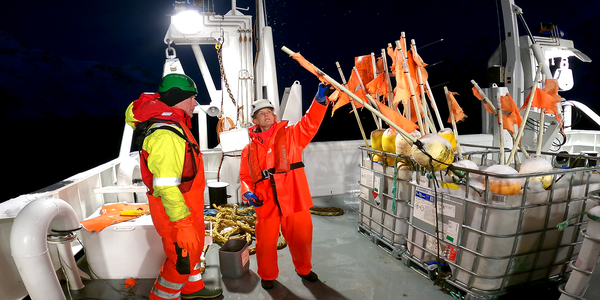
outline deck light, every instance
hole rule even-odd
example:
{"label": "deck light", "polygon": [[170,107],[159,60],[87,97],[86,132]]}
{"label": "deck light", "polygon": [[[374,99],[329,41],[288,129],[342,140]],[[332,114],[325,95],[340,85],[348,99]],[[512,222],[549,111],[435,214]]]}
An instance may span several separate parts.
{"label": "deck light", "polygon": [[178,13],[172,17],[172,22],[175,28],[179,31],[184,34],[194,34],[200,31],[203,26],[202,21],[202,17],[197,11],[193,10],[186,10]]}

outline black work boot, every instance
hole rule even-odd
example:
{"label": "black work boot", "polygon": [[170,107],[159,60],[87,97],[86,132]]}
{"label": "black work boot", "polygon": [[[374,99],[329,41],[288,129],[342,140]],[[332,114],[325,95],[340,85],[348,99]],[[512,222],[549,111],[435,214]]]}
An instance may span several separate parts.
{"label": "black work boot", "polygon": [[261,284],[262,288],[266,290],[271,289],[274,287],[274,280],[267,280],[261,279]]}
{"label": "black work boot", "polygon": [[310,282],[315,282],[319,280],[318,275],[311,270],[309,274],[305,275],[302,275],[298,273],[297,272],[298,276],[299,276],[305,280],[309,281]]}
{"label": "black work boot", "polygon": [[196,292],[189,294],[181,294],[181,298],[184,299],[210,299],[215,298],[221,295],[223,291],[222,290],[219,286],[205,286],[204,288]]}

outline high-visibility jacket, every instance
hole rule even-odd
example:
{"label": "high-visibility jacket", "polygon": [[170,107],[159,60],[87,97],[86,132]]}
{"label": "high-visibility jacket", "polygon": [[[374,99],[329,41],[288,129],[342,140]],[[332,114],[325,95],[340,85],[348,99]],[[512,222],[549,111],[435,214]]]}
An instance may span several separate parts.
{"label": "high-visibility jacket", "polygon": [[302,152],[316,134],[327,110],[327,106],[314,102],[298,123],[288,126],[287,121],[277,122],[273,135],[266,141],[259,141],[255,132],[258,126],[249,127],[250,143],[242,150],[240,170],[241,194],[251,191],[263,202],[263,206],[255,208],[258,218],[269,218],[282,215],[286,216],[309,209],[313,204],[304,168],[292,168],[289,172],[276,173],[272,174],[276,188],[276,198],[273,190],[271,178],[253,183],[249,155],[257,157],[260,169],[265,171],[274,170],[277,164],[281,164],[282,155],[276,155],[277,145],[276,141],[278,136],[282,136],[279,131],[285,131],[285,147],[287,154],[286,158],[289,164],[297,163],[302,161]]}
{"label": "high-visibility jacket", "polygon": [[[140,122],[150,121],[154,123],[149,129],[152,133],[145,138],[142,147],[140,162],[142,175],[144,182],[150,191],[148,195],[161,198],[163,209],[171,222],[175,222],[190,215],[190,206],[186,204],[184,193],[189,192],[194,181],[199,180],[204,184],[204,174],[201,154],[193,136],[188,129],[191,125],[190,117],[182,110],[168,106],[158,100],[158,93],[144,93],[128,107],[126,114],[126,122],[135,129]],[[202,185],[200,198],[193,200],[203,206],[203,197],[204,187]]]}
{"label": "high-visibility jacket", "polygon": [[[143,180],[149,189],[148,196],[151,216],[156,229],[163,240],[163,247],[167,256],[151,294],[151,299],[178,299],[181,293],[192,293],[204,287],[199,268],[201,253],[204,246],[204,217],[203,213],[205,181],[202,156],[198,149],[197,143],[189,130],[191,126],[190,117],[181,109],[170,107],[158,100],[158,94],[145,93],[128,107],[126,114],[126,122],[134,128],[141,122],[150,121],[154,123],[150,128],[151,133],[145,137],[142,147],[140,165]],[[175,246],[177,233],[174,222],[191,215],[193,225],[200,235],[199,251],[189,251],[189,271],[180,274],[176,267],[177,255]]]}

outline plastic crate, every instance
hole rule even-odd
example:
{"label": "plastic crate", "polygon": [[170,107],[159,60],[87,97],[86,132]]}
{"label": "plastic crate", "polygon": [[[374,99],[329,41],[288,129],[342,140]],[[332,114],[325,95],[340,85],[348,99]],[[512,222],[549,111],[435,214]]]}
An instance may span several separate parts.
{"label": "plastic crate", "polygon": [[[492,299],[507,292],[509,288],[565,275],[570,270],[568,263],[578,252],[581,240],[578,234],[579,228],[585,224],[585,217],[574,219],[564,231],[559,231],[555,226],[578,212],[594,206],[598,202],[587,198],[589,192],[600,188],[600,177],[590,166],[570,169],[556,169],[550,172],[525,175],[494,175],[480,171],[463,170],[472,178],[477,175],[502,178],[522,178],[527,188],[531,182],[530,177],[545,175],[554,176],[555,183],[549,190],[535,191],[527,189],[523,194],[509,196],[493,194],[485,187],[481,194],[470,187],[442,181],[445,173],[437,172],[435,177],[418,176],[411,182],[413,186],[410,204],[411,210],[405,257],[425,271],[429,263],[438,261],[438,257],[450,265],[451,275],[445,278],[446,282],[479,299]],[[467,154],[482,164],[491,164],[497,151],[483,150]],[[548,159],[553,159],[554,153],[544,153]]]}
{"label": "plastic crate", "polygon": [[[394,167],[371,161],[369,157],[376,152],[385,156],[397,157],[395,154],[381,152],[376,150],[359,147],[363,153],[363,158],[360,167],[360,192],[359,197],[361,201],[359,205],[360,220],[357,229],[375,243],[394,256],[400,259],[400,254],[405,250],[408,227],[407,223],[410,212],[409,202],[411,187],[410,180],[415,172],[405,171],[394,171]],[[395,182],[397,191],[392,192]]]}

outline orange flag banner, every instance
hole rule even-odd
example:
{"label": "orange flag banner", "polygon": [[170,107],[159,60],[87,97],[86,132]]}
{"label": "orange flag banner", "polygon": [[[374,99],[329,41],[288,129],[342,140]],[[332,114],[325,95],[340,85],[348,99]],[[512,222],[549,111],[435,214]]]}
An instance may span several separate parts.
{"label": "orange flag banner", "polygon": [[323,76],[323,75],[318,73],[318,68],[316,67],[311,63],[306,60],[303,56],[298,53],[300,52],[297,52],[289,56],[291,56],[294,59],[299,62],[301,66],[308,70],[309,72],[318,77],[320,81],[328,85],[332,84],[326,80]]}
{"label": "orange flag banner", "polygon": [[[546,114],[554,114],[559,123],[562,124],[561,119],[558,113],[558,108],[556,104],[560,102],[561,98],[558,94],[558,84],[556,79],[546,79],[546,85],[544,89],[536,88],[533,101],[531,105],[532,107],[536,107],[542,109],[546,109]],[[529,101],[529,94],[527,98],[521,109],[522,110],[526,108]]]}
{"label": "orange flag banner", "polygon": [[427,65],[422,59],[418,53],[416,53],[414,45],[411,44],[411,49],[410,53],[412,54],[412,58],[415,65],[415,69],[420,69],[421,73],[422,82],[425,83],[428,79],[428,74],[425,68]]}
{"label": "orange flag banner", "polygon": [[522,121],[522,118],[516,105],[514,101],[510,95],[506,94],[505,96],[500,96],[501,102],[502,117],[503,123],[503,128],[509,131],[513,136],[515,133],[515,129],[514,125],[517,125],[517,129],[521,125]]}
{"label": "orange flag banner", "polygon": [[[411,112],[410,117],[411,115],[411,121],[414,122],[418,122],[417,117],[417,115],[414,104],[410,99],[410,106]],[[423,117],[422,101],[420,97],[417,97],[417,101],[419,106],[421,115],[421,120]],[[403,111],[403,112],[405,116],[407,112],[406,110],[408,106],[409,105],[405,105]]]}
{"label": "orange flag banner", "polygon": [[[365,92],[362,88],[354,70],[353,70],[351,74],[350,78],[346,86],[350,91],[361,99],[365,102],[367,102],[367,100]],[[349,95],[340,91],[339,96],[333,107],[332,112],[332,116],[337,109],[349,103],[351,99]],[[355,101],[356,108],[360,108],[364,106],[363,105]]]}
{"label": "orange flag banner", "polygon": [[364,87],[368,90],[366,91],[375,98],[373,95],[378,94],[378,95],[382,95],[384,99],[386,99],[388,95],[388,88],[387,81],[385,75],[385,73],[381,73]]}
{"label": "orange flag banner", "polygon": [[388,56],[392,59],[392,64],[390,68],[389,69],[390,77],[394,77],[397,63],[396,50],[395,51],[391,45],[388,45],[387,50],[386,48]]}
{"label": "orange flag banner", "polygon": [[371,55],[363,55],[365,56],[361,56],[355,57],[355,66],[357,69],[361,79],[362,79],[363,83],[371,82],[374,78],[373,67],[372,59]]}
{"label": "orange flag banner", "polygon": [[378,57],[376,61],[376,71],[377,73],[381,73],[384,72],[383,59],[382,57]]}
{"label": "orange flag banner", "polygon": [[[458,122],[463,120],[467,117],[464,113],[463,109],[460,107],[455,98],[454,95],[458,95],[458,93],[449,91],[448,93],[448,97],[450,102],[451,112],[453,114],[455,122]],[[451,123],[451,119],[449,115],[448,121],[446,122]]]}
{"label": "orange flag banner", "polygon": [[[405,107],[408,106],[409,100],[410,102],[411,95],[408,83],[402,69],[400,61],[403,61],[403,58],[398,49],[394,49],[396,50],[392,53],[395,58],[395,62],[397,67],[394,70],[396,81],[396,86],[394,89],[394,93],[393,104],[394,106],[398,105],[401,101]],[[390,48],[388,46],[388,51]]]}
{"label": "orange flag banner", "polygon": [[484,106],[487,112],[491,114],[494,114],[494,112],[487,102],[485,100],[484,102],[484,97],[480,94],[476,87],[474,87],[473,86],[472,91],[475,97],[481,101],[483,101]]}
{"label": "orange flag banner", "polygon": [[407,63],[409,70],[410,77],[415,93],[419,98],[421,94],[420,86],[419,88],[418,81],[418,76],[416,64],[413,59],[412,51],[409,50],[407,54]]}
{"label": "orange flag banner", "polygon": [[392,121],[395,124],[404,130],[408,133],[412,133],[413,131],[418,129],[418,125],[412,122],[394,110],[382,104],[378,104],[379,111],[386,117]]}

